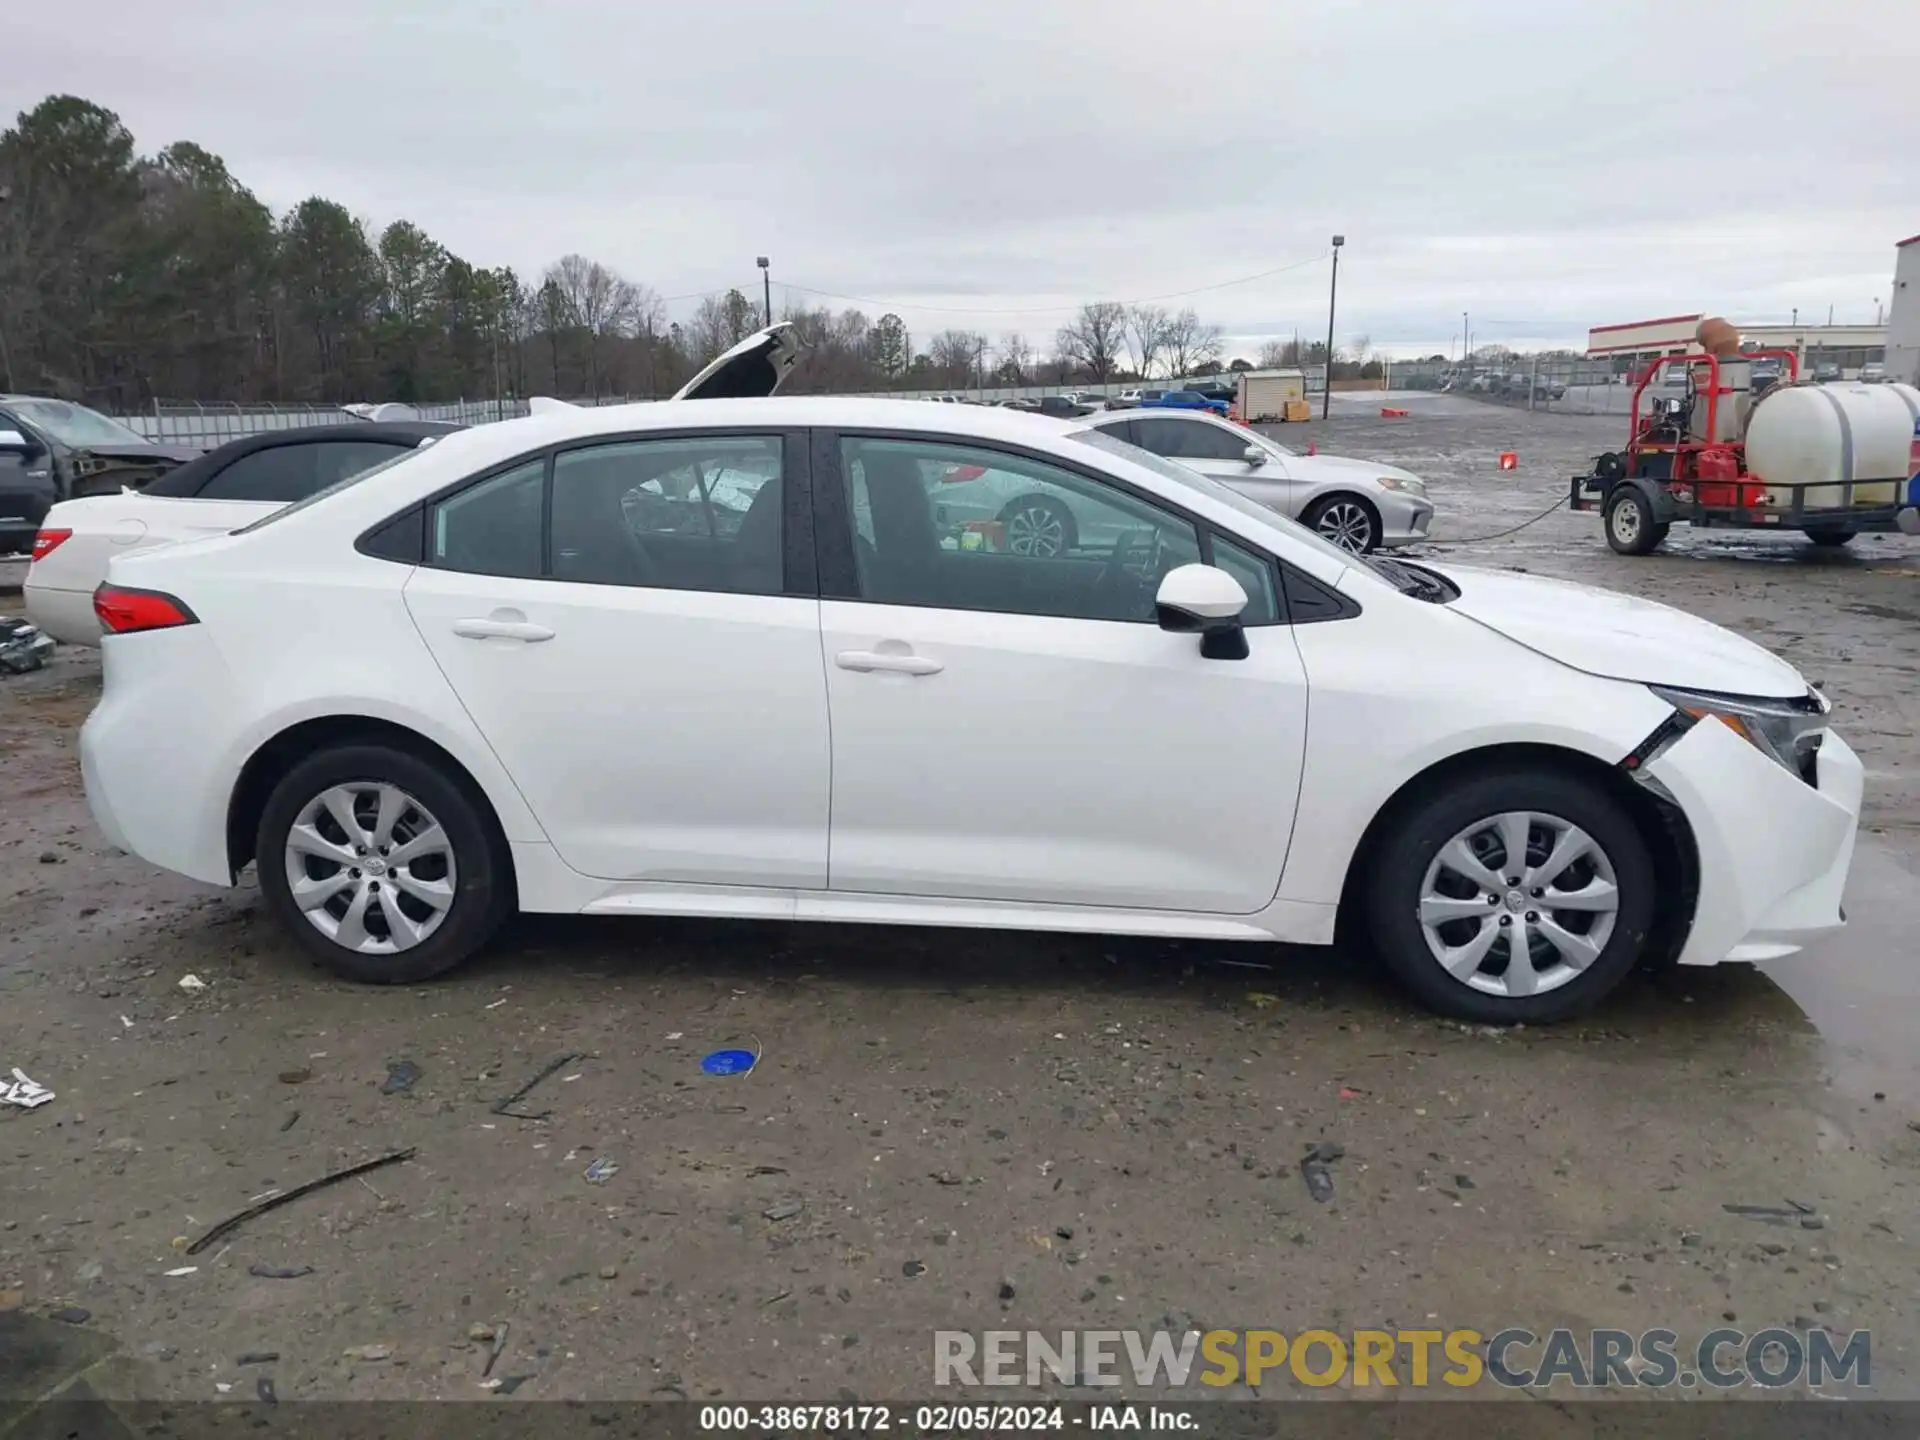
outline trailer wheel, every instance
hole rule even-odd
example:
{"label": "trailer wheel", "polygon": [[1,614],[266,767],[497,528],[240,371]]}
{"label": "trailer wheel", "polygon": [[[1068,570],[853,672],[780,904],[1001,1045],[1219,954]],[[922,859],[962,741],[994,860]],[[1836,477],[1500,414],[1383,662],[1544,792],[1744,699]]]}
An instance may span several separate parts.
{"label": "trailer wheel", "polygon": [[1657,548],[1667,536],[1670,525],[1651,519],[1644,498],[1637,489],[1627,485],[1616,485],[1608,496],[1603,512],[1603,523],[1609,548],[1622,555],[1645,555]]}
{"label": "trailer wheel", "polygon": [[1821,529],[1823,530],[1807,530],[1803,532],[1811,542],[1817,546],[1829,548],[1838,548],[1848,544],[1858,532],[1850,530]]}

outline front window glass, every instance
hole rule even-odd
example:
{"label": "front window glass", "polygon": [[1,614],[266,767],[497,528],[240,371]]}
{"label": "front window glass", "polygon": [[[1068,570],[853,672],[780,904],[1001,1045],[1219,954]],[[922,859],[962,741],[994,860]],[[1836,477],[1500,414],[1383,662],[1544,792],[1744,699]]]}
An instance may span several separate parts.
{"label": "front window glass", "polygon": [[1024,455],[935,442],[849,438],[842,441],[842,469],[855,530],[856,567],[862,598],[877,603],[1153,624],[1158,583],[1170,569],[1199,559],[1198,537],[1191,524],[1117,487]]}

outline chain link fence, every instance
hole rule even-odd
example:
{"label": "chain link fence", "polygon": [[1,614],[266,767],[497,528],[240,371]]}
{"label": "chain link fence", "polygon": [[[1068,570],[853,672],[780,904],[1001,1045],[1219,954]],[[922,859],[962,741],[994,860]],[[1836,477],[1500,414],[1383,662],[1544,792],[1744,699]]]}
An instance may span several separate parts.
{"label": "chain link fence", "polygon": [[[113,417],[148,440],[210,449],[238,438],[281,430],[330,425],[350,426],[373,420],[420,420],[472,425],[526,416],[530,405],[525,399],[487,399],[421,404],[344,406],[290,403],[245,404],[222,402],[161,401],[142,411],[118,414]],[[571,400],[566,403],[587,406],[627,404],[637,397],[604,396]]]}

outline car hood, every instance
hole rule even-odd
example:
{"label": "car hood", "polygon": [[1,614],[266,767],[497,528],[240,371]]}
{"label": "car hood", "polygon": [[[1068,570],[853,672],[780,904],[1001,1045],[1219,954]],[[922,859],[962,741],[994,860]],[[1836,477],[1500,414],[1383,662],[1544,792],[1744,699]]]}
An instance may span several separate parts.
{"label": "car hood", "polygon": [[1794,698],[1807,694],[1809,684],[1791,664],[1734,632],[1670,606],[1590,586],[1520,574],[1467,567],[1428,566],[1450,579],[1461,592],[1447,607],[1562,664],[1597,676],[1751,697]]}
{"label": "car hood", "polygon": [[73,454],[91,456],[99,459],[151,464],[157,462],[180,464],[197,458],[204,452],[200,447],[148,442],[126,442],[68,447]]}
{"label": "car hood", "polygon": [[794,324],[783,321],[756,332],[721,354],[671,397],[675,400],[719,398],[762,398],[776,393],[799,360],[800,348]]}

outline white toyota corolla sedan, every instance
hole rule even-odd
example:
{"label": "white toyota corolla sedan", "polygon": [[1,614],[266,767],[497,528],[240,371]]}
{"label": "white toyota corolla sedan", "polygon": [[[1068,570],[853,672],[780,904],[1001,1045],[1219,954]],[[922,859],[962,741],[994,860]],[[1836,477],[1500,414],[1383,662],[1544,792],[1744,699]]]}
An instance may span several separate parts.
{"label": "white toyota corolla sedan", "polygon": [[[1085,424],[986,408],[831,397],[769,398],[779,378],[749,344],[733,397],[546,413],[454,434],[231,534],[116,558],[97,597],[106,683],[80,747],[91,810],[110,840],[157,865],[223,887],[253,863],[271,907],[322,963],[367,982],[418,982],[472,955],[511,911],[711,916],[989,927],[1372,946],[1422,1001],[1448,1014],[1492,1023],[1555,1019],[1591,1005],[1640,960],[1772,960],[1837,927],[1862,794],[1862,765],[1827,722],[1828,703],[1789,665],[1741,637],[1662,605],[1530,576],[1358,557],[1209,479]],[[1024,477],[1097,519],[1064,548],[1015,547],[998,521],[942,514],[941,487],[985,471]]]}

